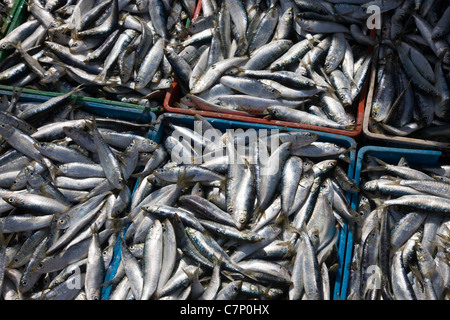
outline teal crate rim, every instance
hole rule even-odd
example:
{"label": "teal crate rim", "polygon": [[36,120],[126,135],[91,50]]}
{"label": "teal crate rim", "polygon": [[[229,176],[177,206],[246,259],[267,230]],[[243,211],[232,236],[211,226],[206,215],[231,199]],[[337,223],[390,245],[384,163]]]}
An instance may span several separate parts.
{"label": "teal crate rim", "polygon": [[[157,117],[155,113],[149,110],[149,108],[144,108],[140,109],[126,106],[110,100],[90,99],[84,97],[73,95],[73,97],[77,99],[75,104],[80,105],[92,112],[106,117],[117,118],[130,121],[138,121],[142,123],[152,123],[156,121]],[[19,99],[22,100],[34,102],[44,102],[57,96],[61,96],[62,94],[50,92],[46,92],[49,94],[44,94],[40,91],[15,87],[0,86],[0,96],[6,95],[7,96],[11,96],[15,90],[23,90],[20,95]]]}
{"label": "teal crate rim", "polygon": [[[348,148],[352,148],[349,155],[350,159],[348,170],[348,176],[353,177],[356,159],[356,141],[352,138],[335,134],[296,128],[287,128],[279,126],[245,122],[215,118],[204,117],[213,125],[229,126],[237,128],[270,129],[284,129],[287,131],[306,131],[318,133],[320,140],[334,140],[338,141]],[[339,263],[338,270],[334,284],[334,291],[331,298],[334,300],[341,300],[340,295],[343,277],[343,272],[346,267],[344,264],[348,228],[346,224],[340,231],[337,242],[338,249]],[[149,138],[158,143],[162,141],[164,130],[164,125],[166,121],[183,121],[193,123],[195,116],[186,115],[175,113],[165,113],[160,115],[155,123],[155,127],[153,132],[149,134]],[[113,259],[107,271],[106,281],[112,280],[117,272],[120,262],[120,238],[115,242],[114,253]],[[102,294],[102,300],[108,300],[111,292],[111,286],[107,286]],[[135,187],[136,190],[139,181],[137,181]],[[350,202],[350,193],[347,197]],[[126,228],[121,232],[125,232]]]}
{"label": "teal crate rim", "polygon": [[[149,109],[144,106],[136,104],[129,103],[112,100],[96,98],[74,94],[73,97],[77,97],[77,100],[87,102],[99,103],[111,105],[121,107],[133,109],[138,109],[140,110]],[[42,96],[53,97],[59,96],[65,94],[64,92],[59,92],[43,91],[32,89],[20,87],[16,87],[3,85],[0,85],[0,90],[22,90],[22,94],[33,94]]]}

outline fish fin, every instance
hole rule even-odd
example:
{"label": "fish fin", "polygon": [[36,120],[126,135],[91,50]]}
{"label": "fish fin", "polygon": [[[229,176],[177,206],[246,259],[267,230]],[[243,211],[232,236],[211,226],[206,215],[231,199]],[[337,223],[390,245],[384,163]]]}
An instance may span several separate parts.
{"label": "fish fin", "polygon": [[186,188],[190,186],[194,177],[194,175],[192,175],[188,176],[185,168],[182,173],[178,174],[177,180],[176,184],[182,187],[182,188]]}
{"label": "fish fin", "polygon": [[386,183],[386,185],[393,186],[399,186],[402,184],[400,183],[403,179],[393,177],[387,178],[392,181],[388,183]]}
{"label": "fish fin", "polygon": [[386,168],[388,165],[389,164],[380,159],[375,157],[372,158],[380,165]]}
{"label": "fish fin", "polygon": [[137,173],[135,173],[131,175],[131,177],[136,178],[142,178],[147,176],[148,174],[149,176],[149,173],[141,172]]}
{"label": "fish fin", "polygon": [[348,130],[351,131],[356,130],[359,126],[360,128],[361,124],[351,124],[349,125],[344,125],[344,130]]}
{"label": "fish fin", "polygon": [[234,279],[230,274],[229,272],[225,270],[221,270],[221,274],[231,281],[234,281]]}
{"label": "fish fin", "polygon": [[64,173],[48,159],[46,158],[43,159],[44,163],[48,170],[50,174],[52,181],[55,181],[57,175],[64,175]]}
{"label": "fish fin", "polygon": [[344,153],[339,155],[338,158],[343,161],[350,164],[351,162],[350,158],[348,154],[350,152],[346,152]]}
{"label": "fish fin", "polygon": [[75,198],[73,200],[76,202],[84,202],[90,198],[88,193],[87,195],[83,195]]}
{"label": "fish fin", "polygon": [[379,166],[372,165],[370,164],[364,163],[365,169],[361,170],[361,172],[380,171],[385,171],[388,164],[380,159],[376,158],[377,157],[372,157],[377,163]]}
{"label": "fish fin", "polygon": [[437,233],[436,235],[439,241],[447,246],[450,245],[450,237],[449,235],[445,235],[440,233]]}
{"label": "fish fin", "polygon": [[104,83],[106,80],[107,72],[104,72],[107,70],[103,70],[94,78],[94,82]]}
{"label": "fish fin", "polygon": [[86,126],[88,129],[88,130],[92,132],[92,131],[97,130],[97,124],[95,119],[95,115],[92,119],[87,119],[89,120],[85,121]]}
{"label": "fish fin", "polygon": [[240,273],[246,277],[254,281],[258,281],[258,279],[253,275],[257,273],[256,271],[246,270],[241,270]]}
{"label": "fish fin", "polygon": [[290,223],[288,216],[285,214],[280,213],[276,218],[274,224],[272,225],[276,226],[280,226],[289,227]]}
{"label": "fish fin", "polygon": [[199,264],[194,272],[190,272],[188,271],[183,267],[181,267],[181,269],[188,277],[191,282],[195,279],[195,274],[197,273],[198,276],[198,270],[200,269],[200,265]]}

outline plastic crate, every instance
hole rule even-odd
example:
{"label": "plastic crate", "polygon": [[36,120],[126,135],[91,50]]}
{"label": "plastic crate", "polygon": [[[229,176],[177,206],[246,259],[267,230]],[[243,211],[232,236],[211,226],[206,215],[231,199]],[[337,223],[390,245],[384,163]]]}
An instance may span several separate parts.
{"label": "plastic crate", "polygon": [[[28,6],[28,2],[25,0],[16,0],[17,2],[12,19],[9,21],[6,34],[10,33],[13,30],[25,22],[26,22],[29,16]],[[127,103],[115,100],[108,100],[96,98],[87,98],[92,102],[105,103],[119,106],[132,108],[143,109],[144,107],[138,104],[132,103]],[[162,90],[155,90],[154,95],[151,99],[159,102],[162,104],[164,98],[167,90],[166,89]],[[58,92],[35,90],[26,88],[25,90],[34,90],[32,92],[37,94],[48,95],[64,93],[65,92]],[[4,60],[14,51],[10,50],[2,51],[0,49],[0,63]],[[158,115],[163,111],[163,107],[154,107],[150,110]],[[0,84],[0,89],[5,88],[11,88]],[[196,15],[198,16],[198,11],[196,11]],[[5,24],[2,28],[6,28]]]}
{"label": "plastic crate", "polygon": [[[159,117],[155,125],[155,130],[149,134],[149,138],[160,144],[164,137],[164,130],[168,123],[193,126],[194,122],[194,117],[189,115],[185,115],[174,113],[165,113]],[[268,125],[257,123],[243,122],[225,119],[211,118],[205,118],[216,128],[224,132],[228,129],[265,129],[269,130],[274,129],[290,131],[309,131],[309,130],[290,128],[284,128],[280,126]],[[338,253],[338,270],[334,284],[334,290],[332,294],[332,300],[340,300],[341,287],[343,284],[343,271],[350,266],[344,265],[344,258],[346,247],[346,242],[348,229],[346,225],[340,232],[337,243]],[[352,148],[349,154],[350,162],[347,169],[348,177],[353,177],[355,167],[356,155],[356,143],[354,139],[349,137],[316,131],[312,131],[319,135],[318,141],[336,143],[347,148]],[[107,272],[107,276],[106,281],[113,279],[120,262],[120,242],[118,241],[115,246],[113,259]],[[106,287],[103,292],[102,299],[107,300],[110,294],[110,287]],[[351,198],[349,193],[347,197],[350,202]]]}
{"label": "plastic crate", "polygon": [[277,120],[269,120],[262,118],[245,116],[241,116],[230,114],[199,110],[174,107],[174,103],[178,101],[180,97],[180,91],[177,83],[175,81],[167,92],[163,104],[165,111],[172,113],[178,113],[188,115],[200,115],[204,117],[213,117],[227,120],[248,122],[266,125],[283,126],[290,127],[299,129],[312,130],[347,136],[354,139],[358,139],[362,131],[363,120],[365,100],[364,96],[367,89],[365,85],[365,87],[361,94],[362,97],[358,104],[356,119],[357,128],[354,130],[342,130],[317,126],[308,125],[299,123]]}
{"label": "plastic crate", "polygon": [[[355,173],[353,179],[359,186],[364,157],[368,154],[376,157],[390,164],[396,164],[403,156],[410,164],[423,165],[434,165],[439,163],[442,152],[437,150],[423,150],[415,149],[397,148],[374,146],[368,145],[370,146],[365,146],[358,150],[356,161]],[[353,251],[353,235],[350,230],[347,234],[346,248],[344,265],[349,267],[351,263]],[[350,268],[345,267],[343,275],[343,280],[340,295],[343,301],[346,299],[347,295],[348,284],[350,279]],[[359,194],[353,194],[351,201],[352,208],[356,210],[359,204]]]}
{"label": "plastic crate", "polygon": [[[157,120],[156,114],[150,111],[143,110],[139,110],[135,108],[123,107],[120,103],[112,102],[112,104],[100,103],[86,98],[82,99],[77,98],[76,105],[80,106],[83,110],[88,111],[94,114],[104,117],[122,120],[132,121],[138,123],[151,123]],[[29,93],[28,91],[33,91],[24,89],[19,98],[19,102],[44,102],[59,94],[44,95],[42,94]],[[0,96],[6,95],[9,101],[13,94],[13,90],[7,90],[1,87],[0,92]],[[146,137],[151,138],[153,135],[153,128],[151,125]]]}
{"label": "plastic crate", "polygon": [[419,148],[442,150],[445,149],[450,149],[450,143],[441,142],[432,140],[404,137],[387,135],[385,134],[373,132],[370,127],[370,118],[374,94],[375,92],[376,76],[377,70],[376,66],[372,66],[370,77],[369,87],[367,96],[362,130],[365,141],[366,139],[372,144],[379,143],[384,146],[406,148],[406,147]]}
{"label": "plastic crate", "polygon": [[[174,104],[179,101],[181,93],[179,86],[175,81],[168,90],[164,99],[163,106],[166,112],[177,113],[188,115],[200,115],[204,117],[211,117],[236,121],[242,121],[267,125],[283,126],[308,130],[314,130],[347,136],[352,138],[358,140],[361,135],[363,130],[364,112],[369,84],[369,78],[368,76],[361,91],[359,100],[356,107],[355,124],[357,125],[355,130],[343,130],[310,125],[293,122],[277,120],[270,120],[258,117],[242,116],[216,112],[181,108],[175,107]],[[199,13],[201,9],[202,2],[199,0],[197,7],[196,12]],[[375,38],[376,34],[376,30],[374,28],[370,33],[371,37]],[[368,47],[369,52],[373,51],[374,47]],[[197,13],[195,20],[198,16]]]}

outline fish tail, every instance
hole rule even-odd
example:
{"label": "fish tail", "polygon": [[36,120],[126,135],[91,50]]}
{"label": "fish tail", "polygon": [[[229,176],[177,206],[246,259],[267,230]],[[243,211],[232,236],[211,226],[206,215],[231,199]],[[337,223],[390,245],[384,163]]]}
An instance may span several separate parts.
{"label": "fish tail", "polygon": [[64,173],[48,159],[46,158],[43,159],[44,163],[48,170],[50,174],[53,181],[55,181],[57,175],[64,175]]}
{"label": "fish tail", "polygon": [[90,132],[97,130],[97,124],[95,118],[95,117],[91,119],[90,119],[85,122],[86,126],[87,127],[89,131],[92,131]]}
{"label": "fish tail", "polygon": [[351,124],[349,125],[344,125],[344,129],[346,130],[350,130],[351,131],[355,130],[362,125],[358,124]]}
{"label": "fish tail", "polygon": [[8,247],[8,245],[10,241],[15,234],[16,233],[10,233],[6,238],[3,232],[0,232],[0,245],[3,249],[4,248]]}

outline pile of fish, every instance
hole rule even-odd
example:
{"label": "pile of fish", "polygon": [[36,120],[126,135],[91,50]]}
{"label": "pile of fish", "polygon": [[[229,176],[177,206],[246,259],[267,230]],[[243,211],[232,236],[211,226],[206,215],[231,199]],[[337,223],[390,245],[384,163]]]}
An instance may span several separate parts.
{"label": "pile of fish", "polygon": [[[0,289],[2,299],[62,300],[81,299],[102,299],[102,291],[111,287],[110,299],[226,299],[230,298],[287,299],[330,299],[338,259],[336,245],[340,230],[348,223],[358,220],[347,201],[346,192],[355,192],[353,181],[346,176],[345,169],[353,146],[340,146],[333,143],[319,141],[318,134],[307,132],[238,131],[224,134],[199,117],[193,126],[203,131],[169,123],[162,143],[158,144],[147,137],[154,126],[95,116],[75,105],[73,99],[75,91],[43,102],[23,102],[18,91],[2,101],[0,132],[3,144],[0,159],[1,184],[0,221]],[[120,262],[110,280],[106,276],[118,257]],[[118,243],[121,247],[120,256],[114,251]]]}
{"label": "pile of fish", "polygon": [[366,49],[377,42],[366,34],[366,14],[362,5],[346,7],[332,1],[319,1],[315,2],[286,0],[257,2],[237,0],[203,1],[199,18],[189,25],[196,6],[196,1],[148,0],[144,1],[122,0],[99,1],[91,0],[67,1],[46,1],[33,0],[28,2],[29,19],[0,41],[0,49],[13,52],[0,66],[0,83],[22,87],[31,87],[49,91],[68,92],[82,82],[86,94],[127,102],[147,104],[170,87],[175,79],[186,98],[179,106],[258,117],[270,116],[276,119],[344,130],[355,130],[356,104],[367,76],[372,56]]}
{"label": "pile of fish", "polygon": [[99,269],[97,263],[107,264],[112,257],[112,249],[118,234],[123,226],[114,223],[115,219],[127,206],[136,180],[133,176],[138,168],[146,164],[158,146],[154,141],[146,138],[151,125],[101,117],[87,112],[79,105],[73,106],[71,93],[63,96],[52,98],[45,102],[25,102],[20,97],[20,92],[15,92],[10,99],[4,98],[1,103],[0,120],[1,151],[0,156],[0,293],[1,299],[49,299],[64,300],[78,298],[99,299],[98,287],[104,280],[105,268]]}
{"label": "pile of fish", "polygon": [[[368,48],[376,44],[376,40],[367,35],[366,20],[369,14],[359,14],[355,18],[341,4],[330,1],[297,1],[285,0],[256,3],[252,1],[224,0],[202,2],[202,15],[189,26],[190,37],[167,48],[166,54],[170,61],[184,57],[174,66],[175,76],[183,97],[175,106],[252,117],[260,117],[342,130],[355,130],[355,119],[357,115],[357,102],[367,78],[373,55]],[[355,5],[361,12],[363,7]]]}
{"label": "pile of fish", "polygon": [[353,300],[449,300],[450,294],[450,220],[448,215],[450,208],[449,190],[450,186],[450,173],[448,164],[422,165],[415,165],[402,158],[398,163],[389,164],[370,154],[366,154],[365,161],[366,165],[361,176],[361,192],[357,210],[363,218],[363,222],[359,224],[354,233],[354,246],[351,267],[349,290],[347,298]]}
{"label": "pile of fish", "polygon": [[318,141],[318,135],[307,131],[275,132],[254,129],[221,132],[199,115],[193,124],[187,125],[163,121],[164,139],[153,154],[151,163],[139,173],[140,180],[133,194],[130,207],[123,219],[128,223],[120,239],[120,262],[114,266],[105,286],[110,285],[110,294],[105,298],[110,300],[137,299],[181,300],[284,299],[331,299],[337,268],[337,241],[340,231],[346,223],[359,221],[355,211],[351,209],[346,196],[347,192],[357,192],[356,185],[345,173],[350,146],[340,146],[330,142]]}
{"label": "pile of fish", "polygon": [[171,1],[153,0],[141,1],[119,0],[100,1],[90,0],[68,1],[45,1],[33,0],[26,3],[30,18],[0,40],[0,50],[6,50],[12,53],[0,64],[0,83],[20,87],[27,87],[56,92],[66,92],[81,84],[85,84],[82,94],[126,102],[146,104],[156,105],[172,82],[172,68],[164,56],[164,49],[172,39],[180,37],[184,32],[186,20],[193,15],[192,1]]}
{"label": "pile of fish", "polygon": [[382,19],[383,28],[380,33],[380,42],[376,71],[372,105],[370,111],[370,120],[369,125],[370,131],[392,136],[447,142],[450,125],[450,49],[450,7],[447,1],[423,1],[420,6],[414,1],[405,1],[394,10],[384,13]]}

